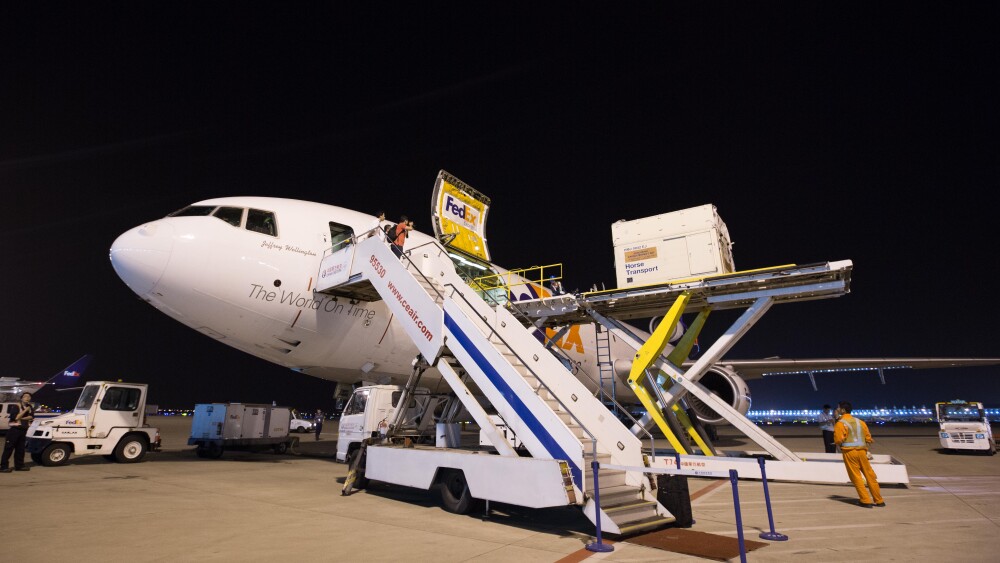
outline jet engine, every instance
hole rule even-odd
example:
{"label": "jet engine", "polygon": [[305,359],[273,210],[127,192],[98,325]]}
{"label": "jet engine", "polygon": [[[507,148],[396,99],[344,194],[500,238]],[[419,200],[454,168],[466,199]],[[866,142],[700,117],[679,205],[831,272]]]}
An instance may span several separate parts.
{"label": "jet engine", "polygon": [[[714,365],[699,379],[700,383],[743,415],[749,410],[751,403],[751,398],[748,384],[733,370],[724,366]],[[698,419],[705,423],[712,424],[725,423],[725,419],[699,399],[688,393],[684,396],[689,406],[695,413]]]}

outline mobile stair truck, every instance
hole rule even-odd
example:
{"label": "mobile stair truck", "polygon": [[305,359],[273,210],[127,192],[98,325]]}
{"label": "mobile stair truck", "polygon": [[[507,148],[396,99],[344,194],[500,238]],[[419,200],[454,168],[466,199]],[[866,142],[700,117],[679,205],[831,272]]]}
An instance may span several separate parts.
{"label": "mobile stair truck", "polygon": [[[622,534],[651,530],[674,522],[672,515],[656,501],[650,476],[639,470],[601,470],[600,479],[601,511],[596,509],[592,462],[641,468],[647,464],[641,442],[507,309],[487,303],[459,276],[447,251],[436,242],[410,250],[401,261],[388,247],[376,228],[325,258],[323,268],[335,274],[324,276],[317,291],[338,295],[383,299],[420,351],[409,380],[397,404],[410,405],[408,395],[416,394],[422,373],[433,366],[450,387],[450,401],[434,412],[436,437],[431,445],[394,435],[411,409],[398,408],[386,419],[386,433],[367,438],[361,452],[337,452],[352,457],[352,472],[363,470],[362,484],[369,480],[439,491],[446,510],[467,514],[484,500],[535,508],[576,505],[607,533]],[[489,447],[463,445],[456,421],[464,409],[491,443]],[[350,419],[348,413],[364,412],[358,389],[345,409],[341,424]],[[516,434],[516,450],[509,438]]]}
{"label": "mobile stair truck", "polygon": [[195,445],[197,457],[208,458],[220,458],[225,450],[260,451],[270,450],[278,454],[284,454],[298,445],[300,439],[289,435],[289,425],[291,418],[291,408],[259,404],[227,403],[196,404],[192,423],[192,427],[188,445]]}
{"label": "mobile stair truck", "polygon": [[159,429],[148,426],[145,419],[145,408],[147,397],[147,385],[104,381],[87,382],[83,388],[77,403],[72,412],[50,418],[36,419],[27,430],[26,449],[35,462],[45,466],[63,466],[71,456],[85,456],[99,454],[110,460],[122,463],[135,463],[143,460],[147,451],[157,451],[160,446]]}
{"label": "mobile stair truck", "polygon": [[[435,233],[448,247],[434,240],[407,249],[399,258],[393,254],[378,226],[343,240],[324,253],[314,292],[341,298],[368,301],[382,300],[419,352],[398,404],[409,405],[407,395],[417,392],[424,370],[435,370],[450,389],[448,403],[433,412],[436,435],[430,445],[395,434],[411,409],[397,408],[363,418],[362,434],[385,419],[385,431],[373,432],[354,453],[338,443],[339,453],[353,461],[343,493],[349,493],[354,482],[378,481],[428,490],[439,489],[446,510],[468,513],[480,501],[494,501],[534,508],[575,505],[603,532],[625,536],[672,524],[676,518],[657,500],[652,470],[674,468],[676,457],[657,455],[656,437],[636,423],[633,433],[604,405],[609,399],[592,379],[586,385],[570,365],[536,337],[540,327],[566,330],[573,324],[598,322],[623,341],[626,335],[614,316],[625,319],[667,314],[648,342],[638,342],[628,382],[648,409],[662,405],[665,412],[688,392],[723,415],[775,457],[774,466],[795,465],[796,477],[819,475],[819,481],[848,482],[842,463],[822,462],[826,470],[793,454],[697,381],[774,303],[827,298],[847,294],[852,264],[848,261],[730,273],[660,286],[632,288],[590,295],[564,295],[514,302],[471,278],[465,265],[478,258],[479,271],[489,270],[488,255],[461,254],[454,242],[475,238],[473,249],[482,248],[486,240],[469,231],[448,234],[435,223]],[[683,370],[679,359],[661,354],[664,343],[684,312],[700,312],[675,349],[689,347],[712,308],[747,309],[692,367]],[[454,186],[465,185],[442,170],[437,185],[446,196],[436,211],[472,218],[476,228],[488,200],[470,188],[454,198]],[[719,455],[706,442],[700,455],[683,455],[682,465],[715,471],[707,462],[717,459],[742,477],[760,478],[757,458],[735,459]],[[455,426],[462,411],[479,427],[485,446],[466,444]],[[652,380],[659,371],[675,384],[669,389],[643,389],[639,374]],[[344,411],[371,413],[358,389]],[[670,428],[673,450],[689,454]]]}
{"label": "mobile stair truck", "polygon": [[936,404],[936,410],[937,420],[940,426],[939,435],[942,447],[947,451],[974,451],[983,452],[989,455],[994,455],[997,449],[990,423],[985,413],[982,403],[959,400],[955,400],[948,402],[940,402]]}

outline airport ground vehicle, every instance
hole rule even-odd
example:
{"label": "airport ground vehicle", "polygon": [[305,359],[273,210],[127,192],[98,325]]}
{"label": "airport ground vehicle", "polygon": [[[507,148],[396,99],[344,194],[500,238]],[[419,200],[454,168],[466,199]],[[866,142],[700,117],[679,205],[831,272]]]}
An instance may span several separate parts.
{"label": "airport ground vehicle", "polygon": [[[767,269],[677,283],[590,294],[504,300],[521,288],[470,278],[478,274],[453,259],[457,251],[432,242],[409,249],[396,257],[374,229],[335,247],[324,257],[315,291],[341,299],[382,300],[418,351],[398,402],[407,406],[382,413],[380,404],[367,405],[372,389],[357,388],[341,419],[342,432],[354,429],[364,442],[355,454],[345,439],[337,458],[352,460],[343,493],[368,480],[439,491],[446,510],[462,513],[484,500],[533,508],[576,506],[606,533],[623,535],[659,528],[676,520],[654,495],[653,471],[675,469],[677,458],[654,454],[670,448],[681,455],[680,468],[709,471],[736,470],[741,478],[758,478],[762,473],[755,458],[722,454],[709,443],[677,402],[689,395],[738,428],[774,458],[767,469],[784,479],[848,482],[842,461],[800,457],[742,415],[741,410],[697,381],[775,302],[834,297],[846,292],[852,266],[849,261]],[[619,381],[622,375],[611,360],[613,343],[632,349],[635,358],[627,368],[629,389],[650,414],[650,420],[630,421],[640,427],[639,436],[610,413],[604,401],[615,400],[599,380]],[[586,384],[575,372],[576,364],[556,342],[576,324],[598,321],[602,339],[593,343],[609,361]],[[747,308],[728,330],[729,337],[718,340],[685,372],[680,368],[711,309]],[[420,425],[434,419],[433,435],[400,435],[425,371],[434,375],[426,384],[449,393],[439,409],[422,413]],[[634,318],[658,314],[664,317],[651,336],[645,336],[606,314]],[[905,466],[876,455],[880,482],[906,482]],[[669,353],[666,348],[685,311],[699,313]],[[472,419],[482,432],[478,440],[465,440],[456,423]],[[358,428],[347,427],[351,415],[365,413]],[[664,438],[651,434],[655,424]]]}
{"label": "airport ground vehicle", "polygon": [[[355,390],[341,417],[338,430],[337,459],[349,463],[360,447],[365,439],[377,434],[384,434],[390,422],[394,421],[397,407],[404,388],[396,385],[375,385],[360,387]],[[402,421],[401,426],[394,434],[399,437],[410,437],[419,441],[419,436],[428,434],[435,424],[434,411],[447,397],[443,395],[431,395],[427,389],[418,389],[409,402],[410,406]]]}
{"label": "airport ground vehicle", "polygon": [[18,412],[18,402],[4,402],[0,404],[0,431],[5,431],[9,429],[9,422],[12,416],[13,418]]}
{"label": "airport ground vehicle", "polygon": [[103,381],[87,382],[83,388],[77,403],[72,412],[51,418],[36,419],[28,429],[26,448],[35,462],[47,466],[57,466],[65,464],[71,456],[103,455],[108,459],[123,463],[133,463],[142,461],[148,451],[160,449],[159,429],[146,425],[145,408],[148,388],[146,384],[137,384]]}
{"label": "airport ground vehicle", "polygon": [[203,458],[220,458],[225,450],[260,451],[270,450],[281,455],[298,445],[298,437],[289,436],[289,425],[291,415],[290,408],[259,404],[225,403],[196,404],[188,445],[196,445],[196,455]]}
{"label": "airport ground vehicle", "polygon": [[936,413],[940,428],[939,435],[942,447],[948,450],[980,451],[993,455],[997,452],[996,444],[989,421],[986,416],[982,403],[959,400],[955,400],[948,402],[940,402],[936,404]]}
{"label": "airport ground vehicle", "polygon": [[289,432],[293,432],[306,433],[312,431],[314,428],[314,422],[311,420],[301,418],[296,411],[292,411],[291,415],[291,419],[289,423]]}
{"label": "airport ground vehicle", "polygon": [[[337,459],[349,463],[356,472],[355,458],[361,455],[364,467],[358,476],[349,478],[355,488],[365,488],[369,478],[427,490],[438,489],[445,510],[457,513],[468,513],[483,499],[534,507],[567,505],[574,496],[569,466],[566,461],[499,456],[486,437],[478,441],[464,440],[458,423],[443,423],[445,412],[450,409],[459,410],[459,414],[449,419],[462,419],[461,404],[442,394],[431,394],[424,388],[409,394],[403,386],[377,385],[357,388],[340,419]],[[368,447],[369,443],[387,445],[390,425],[392,442],[403,447]],[[504,433],[506,444],[516,444],[515,436]],[[398,414],[401,400],[409,403],[404,413]],[[492,417],[502,421],[498,414]]]}

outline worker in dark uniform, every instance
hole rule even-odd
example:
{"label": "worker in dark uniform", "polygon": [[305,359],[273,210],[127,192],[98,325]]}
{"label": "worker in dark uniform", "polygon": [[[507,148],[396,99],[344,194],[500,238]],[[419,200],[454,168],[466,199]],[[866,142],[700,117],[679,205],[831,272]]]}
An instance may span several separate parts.
{"label": "worker in dark uniform", "polygon": [[[884,507],[885,505],[876,477],[868,458],[868,449],[873,440],[865,422],[851,416],[852,408],[850,402],[841,402],[840,407],[842,415],[835,425],[834,436],[835,443],[840,447],[845,465],[850,479],[858,493],[861,507],[872,508],[874,500],[874,506]],[[871,492],[870,496],[865,486],[865,481]]]}
{"label": "worker in dark uniform", "polygon": [[320,410],[318,408],[314,416],[314,420],[315,440],[318,441],[322,430],[324,419],[324,413]]}
{"label": "worker in dark uniform", "polygon": [[9,461],[12,454],[14,455],[14,471],[29,471],[24,462],[26,437],[27,430],[34,418],[34,408],[31,403],[32,395],[25,392],[21,397],[18,407],[18,411],[10,421],[2,456],[0,460],[0,472],[7,473],[13,471],[9,466]]}

